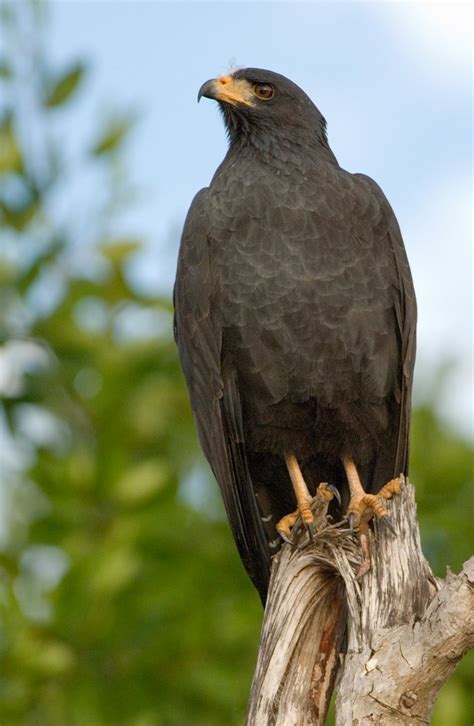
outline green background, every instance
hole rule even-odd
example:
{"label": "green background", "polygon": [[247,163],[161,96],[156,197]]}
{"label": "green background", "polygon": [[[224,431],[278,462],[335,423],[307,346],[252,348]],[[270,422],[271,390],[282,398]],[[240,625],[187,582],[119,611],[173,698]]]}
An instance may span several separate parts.
{"label": "green background", "polygon": [[[65,139],[53,132],[51,121],[69,109],[79,89],[85,95],[91,69],[81,62],[56,68],[47,54],[48,27],[41,4],[2,3],[2,31],[7,40],[0,62],[0,215],[1,219],[0,284],[1,357],[3,376],[0,559],[0,726],[96,726],[121,724],[129,726],[230,725],[242,723],[254,665],[262,614],[260,603],[238,560],[215,484],[198,450],[194,426],[172,336],[171,300],[142,294],[133,284],[129,265],[142,253],[143,241],[120,234],[120,212],[132,199],[124,158],[124,147],[138,130],[129,110],[99,119],[89,146],[76,149],[73,158],[64,153]],[[414,414],[411,477],[416,486],[424,550],[436,574],[443,577],[448,563],[456,572],[470,553],[472,445],[444,424],[437,403],[449,363],[442,362],[432,380],[421,370],[425,393]],[[432,724],[458,726],[472,723],[472,660],[466,658],[440,694]],[[72,171],[102,175],[107,193],[95,206],[95,214],[85,220],[80,207],[60,216],[53,199],[66,189]],[[89,242],[89,265],[78,264],[76,251],[86,228]],[[18,49],[26,30],[31,42]]]}

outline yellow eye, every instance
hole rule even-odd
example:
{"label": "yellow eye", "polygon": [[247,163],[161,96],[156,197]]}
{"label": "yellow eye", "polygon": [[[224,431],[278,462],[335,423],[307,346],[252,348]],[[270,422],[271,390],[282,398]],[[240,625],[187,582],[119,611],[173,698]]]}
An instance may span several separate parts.
{"label": "yellow eye", "polygon": [[272,98],[274,94],[274,88],[269,84],[255,84],[253,88],[255,95],[259,98],[263,100],[268,100]]}

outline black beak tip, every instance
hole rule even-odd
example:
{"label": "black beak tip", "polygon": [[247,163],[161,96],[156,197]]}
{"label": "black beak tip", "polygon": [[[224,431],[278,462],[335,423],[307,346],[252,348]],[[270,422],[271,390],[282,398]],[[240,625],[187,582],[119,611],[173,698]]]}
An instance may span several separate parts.
{"label": "black beak tip", "polygon": [[203,84],[199,90],[197,98],[198,103],[202,97],[214,99],[215,98],[214,91],[214,83],[215,83],[214,79],[210,79]]}

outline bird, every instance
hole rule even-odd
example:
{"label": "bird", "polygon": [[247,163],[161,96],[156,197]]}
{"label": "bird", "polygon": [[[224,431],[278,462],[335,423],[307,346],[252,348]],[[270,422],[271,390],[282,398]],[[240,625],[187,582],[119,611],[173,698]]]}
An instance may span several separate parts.
{"label": "bird", "polygon": [[202,84],[197,97],[216,100],[228,137],[228,150],[207,188],[199,190],[192,202],[184,224],[179,250],[174,295],[174,334],[202,449],[220,487],[228,519],[242,561],[264,604],[267,596],[272,558],[300,518],[311,536],[314,520],[310,505],[321,484],[337,496],[331,504],[334,518],[348,517],[363,546],[359,576],[370,570],[369,522],[374,516],[386,520],[385,500],[397,491],[398,476],[408,473],[411,396],[416,344],[416,299],[409,265],[398,221],[380,186],[368,176],[342,169],[329,145],[325,118],[307,94],[291,80],[273,71],[244,67],[214,78]]}

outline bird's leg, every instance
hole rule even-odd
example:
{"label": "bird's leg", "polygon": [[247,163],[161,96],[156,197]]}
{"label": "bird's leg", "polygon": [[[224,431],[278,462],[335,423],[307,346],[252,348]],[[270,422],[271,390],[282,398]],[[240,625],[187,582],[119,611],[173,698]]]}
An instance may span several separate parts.
{"label": "bird's leg", "polygon": [[313,530],[314,517],[311,508],[311,504],[312,498],[308,489],[297,460],[293,454],[285,454],[285,460],[294,490],[297,502],[297,509],[293,512],[283,517],[275,527],[284,540],[290,540],[290,532],[299,515],[312,536]]}
{"label": "bird's leg", "polygon": [[382,500],[391,498],[392,494],[400,492],[400,483],[398,479],[394,479],[385,485],[376,495],[368,494],[363,489],[354,461],[347,456],[342,459],[351,495],[347,511],[351,526],[357,530],[360,538],[363,560],[358,572],[359,577],[370,571],[371,561],[368,524],[374,515],[379,518],[384,518],[387,524],[391,524],[386,518],[387,512]]}
{"label": "bird's leg", "polygon": [[[297,460],[293,454],[285,454],[285,460],[292,483],[297,502],[297,509],[293,512],[285,516],[277,523],[276,528],[279,533],[284,540],[293,543],[290,537],[290,532],[296,521],[299,515],[309,532],[311,538],[315,532],[314,526],[315,518],[311,508],[313,500],[307,486]],[[339,493],[332,487],[325,483],[321,483],[317,490],[317,497],[325,503],[326,509],[329,502],[336,496],[339,500]]]}

